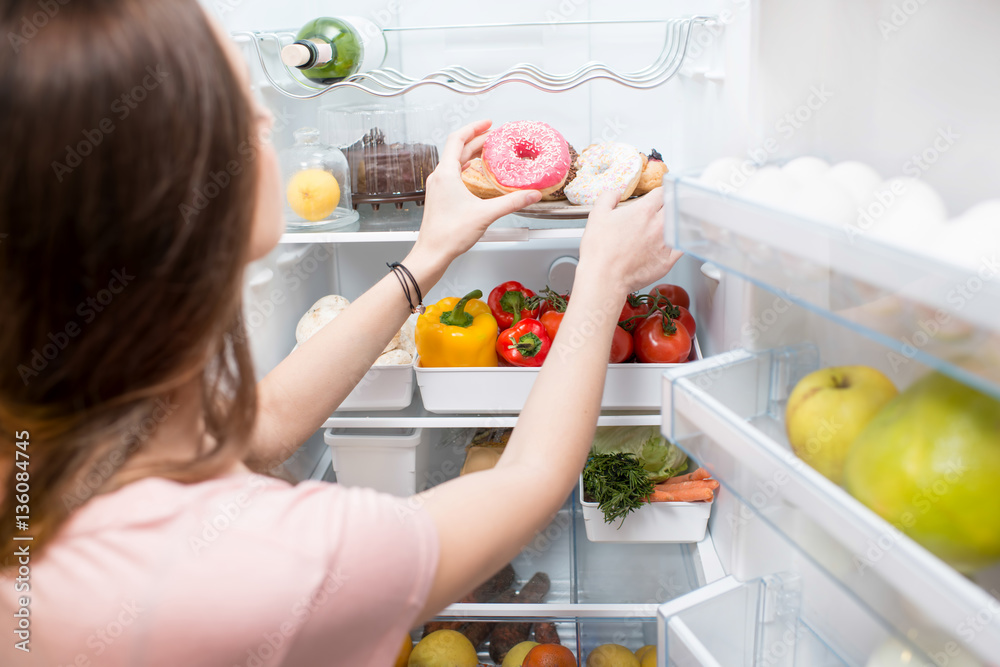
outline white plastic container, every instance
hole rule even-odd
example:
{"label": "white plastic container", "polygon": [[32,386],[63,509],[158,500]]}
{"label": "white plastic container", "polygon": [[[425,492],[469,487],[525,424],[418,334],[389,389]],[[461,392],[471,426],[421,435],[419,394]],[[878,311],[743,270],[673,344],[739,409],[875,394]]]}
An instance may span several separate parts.
{"label": "white plastic container", "polygon": [[604,515],[597,503],[584,501],[583,480],[581,475],[579,486],[579,496],[588,540],[595,542],[674,543],[699,543],[705,536],[713,502],[663,502],[649,503],[630,513],[624,520],[609,524],[605,522]]}
{"label": "white plastic container", "polygon": [[[414,363],[417,383],[425,409],[430,412],[447,414],[462,413],[517,413],[522,410],[540,369],[510,367],[422,368],[418,356]],[[609,363],[602,401],[602,408],[613,410],[642,410],[659,408],[661,404],[662,377],[665,370],[682,364]],[[703,358],[696,338],[694,344],[696,359]]]}
{"label": "white plastic container", "polygon": [[338,408],[338,411],[387,411],[404,409],[411,404],[414,390],[414,374],[412,365],[389,365],[385,366],[373,366]]}
{"label": "white plastic container", "polygon": [[402,497],[413,495],[426,484],[429,459],[429,444],[422,429],[360,429],[327,429],[324,434],[324,440],[331,449],[332,467],[339,483],[345,486],[360,486]]}

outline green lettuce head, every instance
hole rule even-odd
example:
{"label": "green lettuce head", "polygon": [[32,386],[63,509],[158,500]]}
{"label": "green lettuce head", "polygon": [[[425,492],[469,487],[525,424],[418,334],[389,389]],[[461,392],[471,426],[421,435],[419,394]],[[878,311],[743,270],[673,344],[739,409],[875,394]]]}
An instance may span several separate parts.
{"label": "green lettuce head", "polygon": [[662,481],[682,473],[687,469],[688,461],[684,452],[661,435],[657,426],[613,426],[611,427],[598,427],[591,450],[591,454],[622,453],[632,454],[638,459],[654,483]]}

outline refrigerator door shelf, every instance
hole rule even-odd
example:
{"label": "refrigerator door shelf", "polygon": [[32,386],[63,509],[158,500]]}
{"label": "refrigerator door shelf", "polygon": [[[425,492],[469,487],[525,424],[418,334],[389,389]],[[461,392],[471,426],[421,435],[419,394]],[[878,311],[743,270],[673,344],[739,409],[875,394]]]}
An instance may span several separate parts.
{"label": "refrigerator door shelf", "polygon": [[[506,367],[484,368],[425,368],[420,366],[418,357],[413,363],[424,407],[432,413],[517,413],[522,410],[540,369]],[[661,378],[664,371],[685,364],[654,364],[625,363],[609,364],[602,400],[602,410],[647,410],[659,407]],[[695,337],[694,350],[696,359],[702,359],[700,345]]]}
{"label": "refrigerator door shelf", "polygon": [[[724,526],[738,537],[761,525],[775,532],[820,566],[829,577],[879,613],[902,634],[917,632],[925,636],[941,632],[953,635],[957,643],[985,659],[1000,656],[1000,615],[990,612],[999,606],[997,599],[921,547],[795,456],[787,443],[783,421],[785,400],[800,378],[819,367],[819,354],[811,345],[754,353],[739,350],[668,371],[664,379],[663,432],[709,470],[742,504],[738,512],[731,512]],[[730,569],[735,576],[745,579],[761,575],[736,546]],[[760,551],[758,544],[745,544],[744,555]],[[975,633],[968,624],[978,616]]]}
{"label": "refrigerator door shelf", "polygon": [[743,583],[731,576],[662,606],[658,613],[660,639],[658,643],[658,664],[680,667],[840,667],[851,663],[824,642],[801,614],[799,594],[794,577],[789,582],[778,576],[772,575]]}
{"label": "refrigerator door shelf", "polygon": [[989,394],[1000,397],[1000,325],[995,315],[1000,309],[1000,286],[986,247],[982,266],[964,268],[854,229],[820,222],[724,193],[697,180],[665,175],[665,234],[668,245],[716,265],[790,301],[889,347],[900,365],[912,359],[942,371]]}

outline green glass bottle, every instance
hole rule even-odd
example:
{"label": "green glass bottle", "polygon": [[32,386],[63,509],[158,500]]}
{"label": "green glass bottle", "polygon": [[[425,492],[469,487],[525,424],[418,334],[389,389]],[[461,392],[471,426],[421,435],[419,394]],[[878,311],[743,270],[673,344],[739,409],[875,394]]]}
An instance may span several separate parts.
{"label": "green glass bottle", "polygon": [[387,46],[383,32],[375,23],[360,17],[348,17],[334,18],[325,17],[312,20],[302,27],[296,36],[295,42],[282,48],[281,59],[286,65],[297,68],[310,80],[326,85],[337,82],[357,73],[378,68],[384,62]]}

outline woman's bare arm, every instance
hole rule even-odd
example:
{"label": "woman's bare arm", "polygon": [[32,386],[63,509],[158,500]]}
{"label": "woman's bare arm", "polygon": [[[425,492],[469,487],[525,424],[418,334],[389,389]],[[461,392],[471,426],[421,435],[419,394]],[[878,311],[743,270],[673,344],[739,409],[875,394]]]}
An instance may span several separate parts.
{"label": "woman's bare arm", "polygon": [[662,232],[662,194],[658,188],[628,209],[612,210],[617,197],[604,195],[592,213],[581,246],[581,254],[572,296],[557,336],[497,467],[452,480],[411,498],[414,507],[426,507],[437,526],[441,549],[437,574],[421,620],[431,618],[511,560],[549,522],[564,503],[585,462],[596,427],[613,332],[627,293],[665,275],[681,255],[665,247]]}
{"label": "woman's bare arm", "polygon": [[[246,464],[254,470],[267,470],[282,463],[311,435],[315,432],[359,382],[410,314],[407,300],[396,277],[388,274],[271,371],[258,385],[258,415]],[[481,121],[467,126],[449,136],[438,166],[428,179],[424,214],[418,240],[402,263],[412,272],[424,295],[437,283],[452,260],[472,247],[495,220],[540,199],[538,191],[522,191],[488,200],[481,200],[467,190],[460,178],[461,166],[481,151],[490,122]]]}

